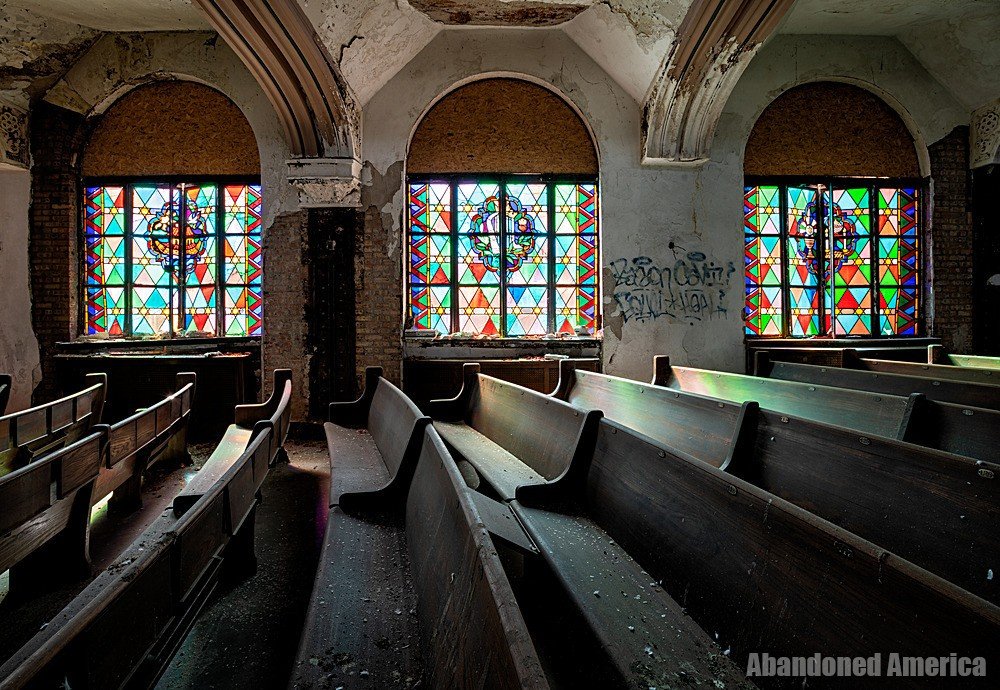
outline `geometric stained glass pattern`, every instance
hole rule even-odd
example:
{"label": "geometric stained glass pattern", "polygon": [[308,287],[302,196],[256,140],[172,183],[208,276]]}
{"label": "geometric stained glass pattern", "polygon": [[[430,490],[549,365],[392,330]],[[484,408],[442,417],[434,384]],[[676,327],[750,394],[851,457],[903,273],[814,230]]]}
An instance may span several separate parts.
{"label": "geometric stained glass pattern", "polygon": [[838,185],[835,181],[825,184],[748,184],[744,190],[745,302],[745,332],[752,336],[810,337],[824,334],[839,337],[882,335],[913,335],[917,334],[919,283],[919,190],[915,187],[857,184]]}
{"label": "geometric stained glass pattern", "polygon": [[172,335],[193,329],[221,336],[261,335],[262,322],[261,188],[256,184],[162,184],[144,183],[85,186],[85,215],[87,334],[106,333],[112,336]]}
{"label": "geometric stained glass pattern", "polygon": [[513,337],[540,335],[552,332],[575,333],[580,329],[593,334],[597,323],[597,282],[598,228],[597,188],[594,182],[549,182],[526,176],[498,176],[491,179],[445,179],[411,180],[408,186],[408,298],[413,327],[447,333],[456,332]]}

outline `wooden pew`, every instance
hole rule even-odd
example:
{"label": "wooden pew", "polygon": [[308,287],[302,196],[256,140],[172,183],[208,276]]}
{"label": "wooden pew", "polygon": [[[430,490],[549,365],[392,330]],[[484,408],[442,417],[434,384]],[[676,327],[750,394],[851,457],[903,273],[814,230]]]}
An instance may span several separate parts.
{"label": "wooden pew", "polygon": [[93,426],[100,423],[107,389],[107,377],[103,374],[91,374],[86,378],[93,383],[79,392],[51,402],[0,417],[0,476],[26,465],[35,457],[72,443],[88,434]]}
{"label": "wooden pew", "polygon": [[185,461],[189,458],[186,448],[186,438],[196,386],[196,375],[192,373],[179,373],[176,378],[177,390],[155,404],[111,425],[109,433],[110,442],[106,462],[102,467],[93,494],[93,504],[98,503],[114,491],[111,503],[114,507],[128,510],[137,508],[141,503],[141,487],[143,475],[149,466],[167,456]]}
{"label": "wooden pew", "polygon": [[1000,412],[991,410],[929,400],[922,395],[898,396],[684,367],[671,366],[667,356],[655,356],[653,385],[739,403],[751,401],[776,412],[856,430],[866,434],[906,441],[911,443],[993,463],[1000,462]]}
{"label": "wooden pew", "polygon": [[1000,581],[986,577],[1000,553],[1000,539],[992,525],[1000,524],[1000,484],[992,478],[1000,476],[1000,466],[894,440],[863,436],[854,431],[760,409],[755,402],[731,403],[600,374],[576,371],[571,362],[562,363],[560,382],[554,395],[581,407],[601,410],[606,417],[671,449],[727,471],[887,549],[993,603],[1000,603]]}
{"label": "wooden pew", "polygon": [[219,582],[229,560],[245,561],[241,534],[250,529],[255,502],[254,489],[258,484],[257,468],[267,468],[280,451],[280,444],[274,443],[272,425],[268,422],[246,447],[236,462],[185,511],[167,510],[102,573],[35,636],[0,667],[0,686],[3,690],[45,687],[100,688],[153,687]]}
{"label": "wooden pew", "polygon": [[8,374],[0,374],[0,415],[6,414],[6,409],[8,404],[12,386],[12,376]]}
{"label": "wooden pew", "polygon": [[[368,687],[515,688],[547,688],[547,681],[489,532],[468,487],[437,433],[412,412],[400,418],[386,418],[382,423],[395,426],[401,445],[409,446],[408,430],[419,427],[420,443],[413,473],[397,472],[390,492],[334,493],[335,504],[331,509],[314,591],[290,688]],[[389,397],[397,398],[403,394],[381,380],[372,402]],[[409,450],[403,453],[405,465],[410,465]],[[365,391],[374,390],[370,377]],[[338,453],[347,449],[338,443]]]}
{"label": "wooden pew", "polygon": [[[1000,608],[855,535],[719,469],[669,449],[608,419],[601,422],[595,452],[576,506],[569,513],[545,496],[545,487],[524,487],[513,507],[557,569],[579,578],[594,571],[587,545],[612,539],[683,605],[695,622],[718,637],[719,645],[744,669],[750,652],[784,656],[809,656],[818,652],[833,656],[871,656],[874,652],[921,656],[946,656],[956,651],[963,655],[987,657],[987,666],[1000,661]],[[591,536],[568,539],[570,520]],[[923,685],[939,688],[940,679],[932,678]],[[622,590],[630,598],[635,590]]]}
{"label": "wooden pew", "polygon": [[782,362],[770,362],[764,353],[759,353],[755,375],[774,379],[902,396],[908,396],[915,393],[923,395],[930,400],[986,409],[1000,410],[1000,385],[993,385],[880,372]]}
{"label": "wooden pew", "polygon": [[955,366],[944,364],[930,364],[868,358],[853,353],[845,357],[844,366],[850,368],[885,374],[896,374],[957,382],[975,383],[991,385],[1000,385],[1000,370],[972,367]]}
{"label": "wooden pew", "polygon": [[514,499],[516,487],[532,484],[565,484],[573,482],[581,458],[588,456],[600,412],[580,410],[562,401],[525,388],[480,374],[477,364],[465,364],[463,389],[455,399],[431,401],[427,411],[435,421],[435,427],[451,450],[473,465],[502,500]]}
{"label": "wooden pew", "polygon": [[16,597],[38,590],[61,580],[87,577],[90,573],[89,530],[91,500],[94,484],[105,453],[107,440],[106,427],[101,429],[71,444],[53,451],[0,478],[0,572],[10,569],[10,592]]}
{"label": "wooden pew", "polygon": [[972,367],[996,370],[1000,370],[1000,357],[989,356],[963,355],[946,353],[942,345],[928,345],[927,360],[928,364],[938,364],[962,367]]}

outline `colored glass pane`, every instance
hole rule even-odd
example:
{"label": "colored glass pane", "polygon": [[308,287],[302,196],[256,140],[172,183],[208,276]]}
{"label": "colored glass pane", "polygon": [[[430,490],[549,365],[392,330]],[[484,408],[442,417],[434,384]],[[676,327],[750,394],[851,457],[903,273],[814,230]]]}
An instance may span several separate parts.
{"label": "colored glass pane", "polygon": [[746,287],[744,313],[746,333],[755,336],[782,335],[784,313],[783,308],[781,238],[781,220],[780,191],[777,186],[751,186],[744,189],[744,271]]}
{"label": "colored glass pane", "polygon": [[918,231],[919,217],[917,189],[912,188],[880,188],[878,192],[878,287],[879,301],[878,305],[879,329],[883,335],[915,335],[918,313],[919,274]]}
{"label": "colored glass pane", "polygon": [[508,336],[539,335],[552,331],[572,333],[582,328],[591,333],[596,329],[597,255],[597,189],[594,183],[555,183],[524,177],[459,182],[413,181],[408,185],[408,299],[414,328]]}
{"label": "colored glass pane", "polygon": [[259,185],[175,184],[136,183],[131,185],[89,186],[85,189],[85,217],[87,332],[143,336],[195,329],[219,335],[259,335],[261,331],[261,193]]}

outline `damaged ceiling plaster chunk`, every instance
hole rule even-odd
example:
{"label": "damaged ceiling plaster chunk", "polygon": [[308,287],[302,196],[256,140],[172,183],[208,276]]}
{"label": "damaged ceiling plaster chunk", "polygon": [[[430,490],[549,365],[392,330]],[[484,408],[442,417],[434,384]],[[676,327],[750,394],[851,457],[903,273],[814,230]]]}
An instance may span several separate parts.
{"label": "damaged ceiling plaster chunk", "polygon": [[545,27],[559,25],[572,19],[592,5],[594,1],[570,0],[410,0],[409,4],[436,22],[448,25],[492,26]]}

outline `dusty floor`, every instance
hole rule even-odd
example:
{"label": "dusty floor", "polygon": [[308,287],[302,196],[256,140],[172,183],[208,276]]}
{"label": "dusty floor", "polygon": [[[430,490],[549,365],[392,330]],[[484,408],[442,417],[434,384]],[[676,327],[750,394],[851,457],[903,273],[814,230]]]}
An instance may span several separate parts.
{"label": "dusty floor", "polygon": [[[294,659],[311,592],[327,516],[329,466],[325,443],[318,441],[288,441],[289,464],[279,463],[269,474],[262,488],[263,502],[256,515],[256,549],[259,566],[255,575],[239,582],[223,583],[209,602],[161,680],[158,688],[285,688]],[[211,444],[191,445],[193,466],[156,468],[143,490],[143,506],[139,511],[123,514],[100,505],[93,511],[91,529],[91,555],[95,574],[100,572],[170,505],[174,495],[188,482],[213,449]],[[9,657],[90,582],[75,582],[19,605],[8,599],[6,574],[0,574],[0,659]]]}

